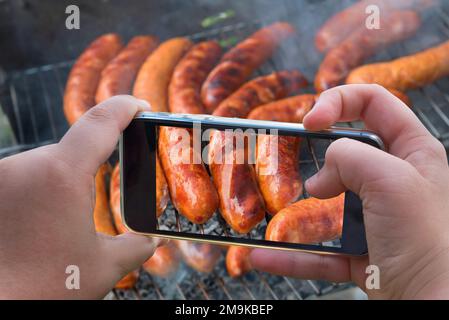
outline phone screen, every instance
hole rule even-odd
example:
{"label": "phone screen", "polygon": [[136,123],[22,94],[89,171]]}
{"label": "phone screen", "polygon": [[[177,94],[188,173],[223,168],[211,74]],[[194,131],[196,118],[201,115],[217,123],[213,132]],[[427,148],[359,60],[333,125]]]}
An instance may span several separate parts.
{"label": "phone screen", "polygon": [[[350,245],[358,250],[366,246],[360,200],[353,194],[349,192],[338,195],[330,199],[318,199],[311,196],[304,187],[304,182],[319,171],[324,164],[326,150],[335,139],[331,137],[310,137],[275,129],[231,128],[212,128],[195,122],[190,128],[141,122],[134,130],[140,133],[145,152],[133,150],[134,154],[122,159],[123,165],[125,223],[134,231],[159,235],[294,249],[307,249],[332,252],[341,252],[346,243],[360,242]],[[127,163],[127,159],[133,161],[132,167]],[[132,151],[122,150],[125,156]],[[125,144],[128,148],[137,143]]]}

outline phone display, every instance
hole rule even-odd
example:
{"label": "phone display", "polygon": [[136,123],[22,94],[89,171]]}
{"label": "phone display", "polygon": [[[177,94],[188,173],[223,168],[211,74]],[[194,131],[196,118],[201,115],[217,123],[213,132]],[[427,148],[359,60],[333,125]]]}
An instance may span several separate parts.
{"label": "phone display", "polygon": [[344,136],[349,136],[382,148],[379,138],[371,134],[354,130],[314,133],[307,133],[301,125],[261,121],[253,121],[203,116],[159,115],[150,114],[149,118],[136,119],[124,133],[121,142],[121,164],[122,208],[123,220],[130,229],[137,232],[161,236],[290,249],[357,254],[367,253],[361,204],[357,196],[349,192],[327,199],[318,199],[310,196],[304,188],[304,182],[316,173],[324,164],[326,150],[333,141]]}

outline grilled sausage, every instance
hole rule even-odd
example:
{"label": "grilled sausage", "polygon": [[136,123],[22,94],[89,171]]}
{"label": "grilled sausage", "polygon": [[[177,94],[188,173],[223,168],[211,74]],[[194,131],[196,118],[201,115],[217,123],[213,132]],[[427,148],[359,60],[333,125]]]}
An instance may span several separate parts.
{"label": "grilled sausage", "polygon": [[305,115],[315,103],[316,96],[312,94],[302,94],[268,103],[260,106],[251,111],[248,116],[248,119],[277,121],[282,122],[292,122],[294,123],[301,122]]}
{"label": "grilled sausage", "polygon": [[250,262],[249,256],[252,250],[251,248],[238,246],[230,246],[227,252],[226,257],[226,267],[229,275],[234,278],[239,277],[253,269]]}
{"label": "grilled sausage", "polygon": [[260,66],[268,59],[283,40],[295,34],[295,28],[286,22],[277,22],[259,30],[238,44],[224,55],[219,63],[212,71],[203,85],[201,92],[202,100],[205,105],[208,112],[212,113],[218,105],[245,82],[256,69]]}
{"label": "grilled sausage", "polygon": [[278,99],[283,98],[293,93],[306,86],[307,86],[307,81],[299,71],[293,70],[294,71],[286,70],[277,72],[264,76],[258,77],[250,81],[245,84],[221,103],[214,112],[213,114],[217,116],[232,117],[246,117],[252,109],[263,104],[269,103]]}
{"label": "grilled sausage", "polygon": [[[201,161],[201,148],[194,148],[192,131],[184,128],[170,127],[160,127],[158,145],[159,155],[161,162],[168,184],[171,199],[176,209],[191,222],[197,224],[205,223],[213,214],[218,208],[218,196],[216,190],[204,165]],[[182,154],[176,154],[174,153],[181,150],[188,153],[188,159],[183,159]]]}
{"label": "grilled sausage", "polygon": [[278,212],[269,222],[266,231],[265,240],[295,243],[310,244],[323,242],[335,239],[341,236],[342,232],[344,205],[344,193],[334,198],[323,200],[312,198],[301,200]]}
{"label": "grilled sausage", "polygon": [[412,9],[419,10],[424,9],[434,4],[434,0],[362,0],[337,13],[327,20],[318,31],[315,38],[315,47],[321,52],[325,52],[335,47],[339,44],[350,34],[355,30],[366,27],[365,26],[368,15],[365,10],[369,6],[378,6],[381,12],[380,15],[383,16],[394,10],[401,10]]}
{"label": "grilled sausage", "polygon": [[441,78],[449,75],[449,59],[447,58],[449,54],[449,40],[438,46],[407,56],[388,62],[370,64],[362,66],[352,71],[347,78],[346,83],[350,84],[355,83],[375,83],[383,86],[386,88],[398,90],[403,92],[421,87],[431,83]]}
{"label": "grilled sausage", "polygon": [[[118,233],[114,226],[112,217],[109,209],[108,196],[107,198],[106,176],[110,174],[110,166],[107,164],[103,164],[99,169],[95,177],[95,193],[94,222],[96,231],[111,236],[116,236]],[[120,280],[115,286],[117,289],[129,289],[134,285],[138,277],[138,271],[133,271]]]}
{"label": "grilled sausage", "polygon": [[109,63],[101,73],[101,78],[96,93],[95,99],[97,104],[113,96],[123,94],[130,94],[131,92],[133,82],[140,67],[151,52],[157,47],[158,41],[156,37],[150,36],[136,36],[131,39],[125,48],[121,50],[119,54],[113,59]]}
{"label": "grilled sausage", "polygon": [[[238,233],[247,233],[264,218],[264,205],[262,196],[259,191],[253,166],[242,160],[248,158],[246,146],[236,148],[236,142],[242,138],[242,134],[226,134],[222,131],[214,131],[210,137],[208,160],[211,173],[220,198],[220,212],[228,224]],[[257,78],[249,82],[220,104],[213,115],[232,117],[246,117],[251,110],[260,105],[286,96],[304,86],[306,81],[298,71],[280,71],[264,77]]]}
{"label": "grilled sausage", "polygon": [[[258,135],[257,139],[256,158],[256,172],[258,184],[265,201],[267,211],[272,215],[288,206],[298,199],[302,193],[302,182],[299,170],[299,165],[300,137],[284,136]],[[277,101],[257,108],[252,112],[248,118],[259,120],[284,121],[285,122],[302,122],[303,117],[313,106],[315,102],[315,96],[310,94],[308,95],[301,95]]]}
{"label": "grilled sausage", "polygon": [[183,113],[200,114],[205,113],[205,109],[202,103],[200,93],[201,87],[207,76],[214,66],[220,57],[221,53],[221,48],[216,41],[207,41],[194,45],[179,62],[175,68],[169,86],[169,110],[173,113]]}
{"label": "grilled sausage", "polygon": [[353,32],[342,42],[328,52],[320,66],[315,78],[315,88],[318,93],[341,84],[351,70],[360,65],[368,58],[383,48],[391,44],[405,39],[415,34],[421,23],[421,19],[417,13],[413,11],[396,11],[382,17],[380,29],[368,29],[364,26]]}
{"label": "grilled sausage", "polygon": [[[201,160],[201,150],[196,151],[193,146],[192,130],[173,127],[160,127],[158,145],[160,159],[168,184],[172,201],[177,210],[192,222],[200,224],[206,222],[218,208],[218,195],[205,167]],[[201,103],[200,94],[201,85],[219,57],[221,50],[220,46],[214,41],[206,41],[193,46],[181,60],[175,68],[169,87],[169,107],[171,112],[178,113],[204,113],[204,108]],[[188,152],[189,158],[186,162],[182,162],[182,157],[174,154],[181,147]],[[187,139],[186,141],[181,139],[184,135]]]}
{"label": "grilled sausage", "polygon": [[146,271],[152,275],[164,278],[170,277],[172,275],[178,270],[180,263],[179,254],[177,248],[171,244],[158,247],[155,251],[152,257],[145,262],[142,266]]}
{"label": "grilled sausage", "polygon": [[221,251],[219,247],[211,244],[194,242],[188,241],[183,241],[179,240],[174,242],[180,251],[184,261],[188,265],[197,271],[205,273],[209,273],[213,270],[221,256]]}
{"label": "grilled sausage", "polygon": [[95,105],[95,95],[102,71],[111,60],[115,57],[122,47],[121,38],[116,34],[107,34],[98,38],[90,44],[78,58],[71,70],[67,81],[64,96],[64,113],[69,124],[72,124],[88,110]]}
{"label": "grilled sausage", "polygon": [[138,98],[145,100],[151,104],[152,111],[168,111],[168,86],[174,69],[176,65],[181,58],[192,45],[191,41],[185,38],[174,38],[162,43],[145,61],[138,73],[133,90],[133,95]]}
{"label": "grilled sausage", "polygon": [[[120,169],[118,163],[114,169],[112,173],[110,184],[110,205],[114,220],[117,230],[121,233],[127,232],[127,229],[124,225],[121,218],[120,195]],[[156,211],[157,217],[160,217],[168,203],[168,191],[167,186],[163,172],[160,166],[158,158],[156,158]]]}

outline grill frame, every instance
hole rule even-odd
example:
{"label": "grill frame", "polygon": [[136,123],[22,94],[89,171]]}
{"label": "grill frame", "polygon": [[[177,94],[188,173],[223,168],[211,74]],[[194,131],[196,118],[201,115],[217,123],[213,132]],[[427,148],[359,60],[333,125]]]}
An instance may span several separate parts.
{"label": "grill frame", "polygon": [[[110,299],[145,299],[149,298],[166,299],[170,298],[185,299],[289,299],[305,299],[314,296],[321,296],[351,287],[351,284],[335,284],[322,281],[298,280],[280,276],[274,276],[254,271],[238,279],[232,279],[226,274],[223,257],[211,274],[201,274],[183,265],[175,277],[175,281],[155,278],[141,269],[139,281],[132,290],[114,290],[105,298]],[[57,142],[68,128],[61,109],[65,80],[74,61],[61,62],[9,73],[4,85],[0,87],[0,104],[8,109],[10,118],[17,134],[16,141],[5,147],[0,149],[0,159],[6,156],[37,147]],[[427,87],[411,92],[410,96],[416,104],[413,109],[426,126],[445,146],[449,149],[449,79],[443,79]],[[260,20],[247,23],[238,23],[208,30],[187,36],[195,41],[210,39],[223,39],[230,35],[242,38],[261,25]],[[441,6],[433,9],[438,18],[437,30],[440,34],[438,43],[449,39],[449,6]],[[385,51],[381,57],[377,56],[371,61],[392,59],[398,56],[398,52],[407,53],[423,49],[423,45],[410,49],[407,41]],[[282,63],[284,57],[291,55],[281,48],[276,58],[267,62],[256,75],[264,74],[285,68]],[[310,80],[310,75],[314,74],[317,66],[311,63],[310,53],[305,52],[300,37],[294,41],[299,52],[308,66],[303,70]],[[39,108],[35,109],[36,93],[41,96]],[[348,123],[347,126],[362,128],[361,123]],[[164,290],[168,287],[172,289],[168,295]],[[32,130],[25,131],[25,126],[31,126]],[[37,86],[41,90],[33,91]],[[279,290],[280,286],[288,289]]]}

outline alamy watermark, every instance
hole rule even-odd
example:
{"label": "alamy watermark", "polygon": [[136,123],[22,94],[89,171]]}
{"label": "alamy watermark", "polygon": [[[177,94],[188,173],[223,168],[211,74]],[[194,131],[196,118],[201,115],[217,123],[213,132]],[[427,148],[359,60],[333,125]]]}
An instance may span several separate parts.
{"label": "alamy watermark", "polygon": [[[169,138],[172,146],[169,149],[169,156],[171,164],[175,165],[184,164],[199,164],[203,163],[208,164],[256,164],[256,152],[258,140],[262,143],[260,139],[264,139],[264,157],[270,157],[270,166],[266,168],[262,167],[259,173],[263,175],[272,174],[277,171],[278,163],[279,134],[277,129],[248,129],[244,130],[240,129],[227,129],[223,130],[211,129],[202,130],[200,123],[193,123],[193,129],[179,128],[169,128]],[[163,126],[160,130],[166,130]]]}
{"label": "alamy watermark", "polygon": [[80,28],[80,10],[78,6],[76,5],[70,5],[66,7],[65,13],[68,14],[68,15],[65,21],[65,25],[68,30],[72,30],[74,29],[79,30]]}
{"label": "alamy watermark", "polygon": [[365,25],[367,29],[372,30],[379,30],[381,26],[380,25],[380,10],[379,6],[375,5],[369,5],[365,8],[365,12],[368,16],[365,20]]}
{"label": "alamy watermark", "polygon": [[365,270],[365,273],[368,274],[368,275],[365,282],[365,286],[367,290],[376,290],[380,289],[380,270],[378,266],[376,265],[368,265]]}
{"label": "alamy watermark", "polygon": [[65,273],[69,275],[66,278],[65,285],[68,290],[79,290],[80,288],[80,270],[78,266],[76,265],[68,265],[66,268]]}

